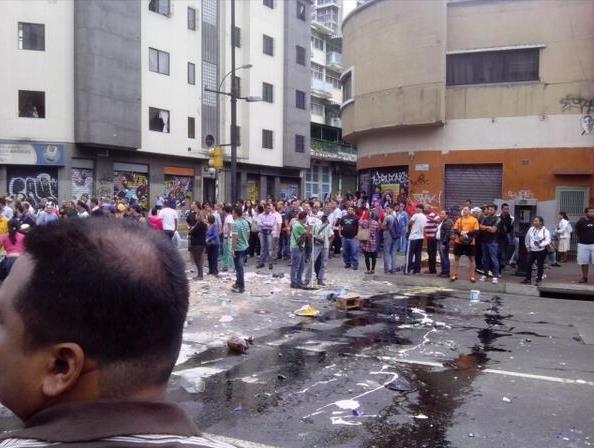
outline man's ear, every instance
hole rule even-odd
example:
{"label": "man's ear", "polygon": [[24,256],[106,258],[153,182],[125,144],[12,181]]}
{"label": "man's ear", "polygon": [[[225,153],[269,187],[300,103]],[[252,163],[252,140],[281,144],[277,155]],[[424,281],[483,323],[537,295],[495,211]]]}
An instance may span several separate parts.
{"label": "man's ear", "polygon": [[85,355],[83,350],[77,343],[63,343],[54,345],[50,348],[46,372],[41,384],[42,388],[42,393],[49,398],[56,398],[73,388],[82,373],[85,362]]}

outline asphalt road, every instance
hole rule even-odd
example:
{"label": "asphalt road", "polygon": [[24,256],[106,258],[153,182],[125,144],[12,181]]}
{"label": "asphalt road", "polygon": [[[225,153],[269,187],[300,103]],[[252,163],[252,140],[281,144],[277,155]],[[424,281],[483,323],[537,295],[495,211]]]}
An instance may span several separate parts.
{"label": "asphalt road", "polygon": [[[510,296],[483,296],[480,303],[470,304],[465,292],[410,290],[375,297],[363,310],[345,313],[331,310],[317,319],[305,320],[257,341],[246,356],[228,355],[226,348],[211,348],[179,365],[170,389],[170,396],[187,410],[205,432],[274,447],[580,447],[594,445],[594,346],[585,344],[573,323],[575,316],[594,318],[594,303]],[[193,382],[193,373],[203,378]]]}

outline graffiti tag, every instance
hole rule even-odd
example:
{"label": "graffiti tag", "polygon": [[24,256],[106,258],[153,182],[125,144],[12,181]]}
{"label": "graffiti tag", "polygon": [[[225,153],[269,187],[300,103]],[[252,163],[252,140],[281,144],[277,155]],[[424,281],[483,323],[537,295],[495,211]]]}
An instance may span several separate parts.
{"label": "graffiti tag", "polygon": [[588,115],[594,112],[594,99],[587,99],[580,97],[573,97],[568,95],[564,98],[560,100],[562,112],[570,111],[574,109],[578,109],[582,114],[586,114]]}
{"label": "graffiti tag", "polygon": [[26,201],[37,208],[40,204],[41,199],[44,198],[57,202],[58,198],[58,180],[47,173],[40,173],[35,176],[17,177],[10,178],[8,188],[8,194],[13,196],[16,200]]}
{"label": "graffiti tag", "polygon": [[531,190],[520,190],[516,192],[510,191],[508,191],[507,195],[509,199],[516,200],[521,200],[534,199],[534,196]]}
{"label": "graffiti tag", "polygon": [[402,170],[403,171],[397,171],[386,173],[382,173],[378,171],[375,171],[372,176],[372,185],[375,186],[383,184],[399,184],[403,187],[408,187],[409,181],[408,175],[406,171]]}
{"label": "graffiti tag", "polygon": [[423,191],[420,193],[413,193],[413,198],[415,202],[423,203],[428,204],[441,204],[441,200],[442,192],[436,193],[431,193],[428,191]]}

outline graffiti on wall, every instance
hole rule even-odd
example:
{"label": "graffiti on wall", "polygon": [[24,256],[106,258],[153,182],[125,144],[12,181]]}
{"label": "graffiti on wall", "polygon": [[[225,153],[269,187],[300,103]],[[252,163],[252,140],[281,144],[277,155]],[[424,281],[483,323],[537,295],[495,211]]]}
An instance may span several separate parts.
{"label": "graffiti on wall", "polygon": [[442,201],[442,192],[440,191],[437,193],[433,193],[426,190],[421,191],[423,192],[417,193],[413,193],[413,198],[415,202],[433,205],[440,205]]}
{"label": "graffiti on wall", "polygon": [[163,197],[171,201],[175,200],[176,206],[179,208],[185,204],[186,199],[191,203],[193,199],[193,186],[192,177],[170,175],[166,175],[164,183]]}
{"label": "graffiti on wall", "polygon": [[360,173],[359,182],[359,190],[368,194],[372,202],[385,198],[388,193],[398,202],[406,203],[408,199],[409,184],[408,167],[393,167],[395,168],[375,169]]}
{"label": "graffiti on wall", "polygon": [[408,189],[409,180],[407,171],[404,169],[399,169],[391,171],[379,171],[377,170],[372,173],[371,179],[373,187],[378,186],[384,184],[399,184],[404,187]]}
{"label": "graffiti on wall", "polygon": [[298,192],[299,188],[298,184],[294,183],[282,182],[280,185],[280,198],[283,200],[289,200],[293,198],[298,196]]}
{"label": "graffiti on wall", "polygon": [[9,169],[8,174],[8,194],[13,196],[15,199],[28,202],[35,207],[39,207],[42,197],[57,203],[58,199],[58,185],[57,172],[52,170],[45,170],[42,173],[35,169],[21,168]]}
{"label": "graffiti on wall", "polygon": [[147,174],[128,171],[115,171],[114,176],[112,190],[114,196],[137,201],[145,210],[148,206],[149,184]]}
{"label": "graffiti on wall", "polygon": [[535,199],[533,192],[530,190],[520,190],[518,191],[508,191],[507,193],[508,199],[513,200],[522,200]]}
{"label": "graffiti on wall", "polygon": [[560,100],[562,112],[566,112],[574,110],[579,110],[581,114],[586,114],[588,115],[594,113],[594,99],[588,99],[581,97],[568,95],[564,98]]}
{"label": "graffiti on wall", "polygon": [[411,178],[409,182],[412,187],[425,187],[429,185],[429,181],[426,176],[425,174],[419,174],[415,179]]}
{"label": "graffiti on wall", "polygon": [[94,190],[94,170],[90,169],[72,168],[72,200],[79,200],[88,201],[93,196]]}

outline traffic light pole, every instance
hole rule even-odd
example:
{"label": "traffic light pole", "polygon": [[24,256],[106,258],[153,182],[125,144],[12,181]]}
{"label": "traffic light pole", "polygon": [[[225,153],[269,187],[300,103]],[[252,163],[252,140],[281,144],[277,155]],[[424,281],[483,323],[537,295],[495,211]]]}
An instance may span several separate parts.
{"label": "traffic light pole", "polygon": [[235,10],[235,0],[231,0],[231,66],[232,80],[230,92],[231,92],[231,128],[230,137],[231,145],[231,202],[234,206],[238,198],[237,195],[237,150],[236,139],[237,117],[237,98],[236,83],[235,81],[236,77],[235,73],[236,69],[235,64]]}

